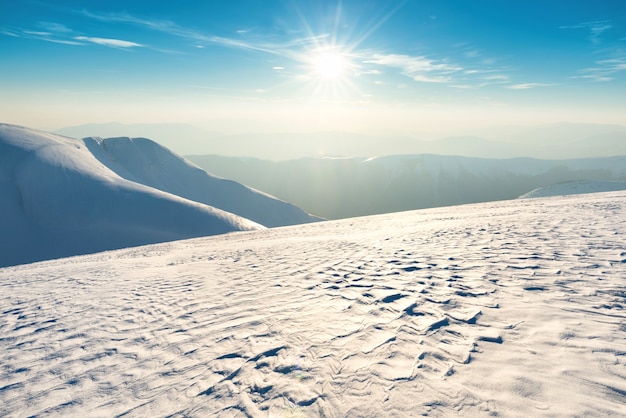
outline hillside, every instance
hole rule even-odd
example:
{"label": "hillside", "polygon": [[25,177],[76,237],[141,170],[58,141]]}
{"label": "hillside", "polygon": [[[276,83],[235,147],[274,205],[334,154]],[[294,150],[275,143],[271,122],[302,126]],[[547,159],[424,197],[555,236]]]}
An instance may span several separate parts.
{"label": "hillside", "polygon": [[85,138],[83,141],[91,153],[103,164],[123,178],[141,184],[238,215],[268,227],[276,227],[320,221],[318,217],[312,216],[291,204],[228,179],[216,177],[153,141],[145,138],[117,137],[119,138]]}
{"label": "hillside", "polygon": [[623,238],[626,233],[626,192],[617,192],[544,199],[524,199],[400,213],[187,240],[0,269],[0,416],[119,416],[138,417],[327,416],[331,417],[464,416],[486,417],[623,416],[626,411],[625,295],[626,255]]}
{"label": "hillside", "polygon": [[122,178],[102,164],[93,156],[84,142],[13,125],[0,124],[0,231],[0,266],[17,264],[72,255],[200,236],[247,230],[264,229],[261,225],[233,214],[134,182]]}

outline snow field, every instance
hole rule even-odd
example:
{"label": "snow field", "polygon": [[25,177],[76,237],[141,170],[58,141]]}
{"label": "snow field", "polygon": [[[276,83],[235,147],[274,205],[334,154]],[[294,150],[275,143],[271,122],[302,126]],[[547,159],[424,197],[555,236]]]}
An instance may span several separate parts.
{"label": "snow field", "polygon": [[520,200],[424,210],[179,241],[0,269],[0,416],[331,416],[618,416],[626,414],[626,300],[625,193],[620,192],[545,199]]}

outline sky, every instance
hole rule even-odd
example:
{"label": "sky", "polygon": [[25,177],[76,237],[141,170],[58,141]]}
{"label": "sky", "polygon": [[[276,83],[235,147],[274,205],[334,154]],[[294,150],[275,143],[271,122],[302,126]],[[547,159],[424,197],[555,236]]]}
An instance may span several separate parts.
{"label": "sky", "polygon": [[180,122],[219,126],[227,130],[229,125],[270,132],[341,130],[372,133],[458,130],[479,126],[565,122],[613,123],[626,125],[626,9],[622,0],[515,1],[485,0],[396,1],[390,0],[298,1],[294,0],[68,1],[1,1],[0,7],[0,121],[44,129],[91,123],[149,123]]}

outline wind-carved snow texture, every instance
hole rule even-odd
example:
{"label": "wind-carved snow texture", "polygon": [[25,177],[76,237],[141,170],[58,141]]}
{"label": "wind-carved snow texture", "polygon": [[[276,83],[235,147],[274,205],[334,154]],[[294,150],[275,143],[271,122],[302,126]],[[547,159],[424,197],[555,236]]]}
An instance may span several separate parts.
{"label": "wind-carved snow texture", "polygon": [[0,416],[329,416],[605,416],[626,414],[626,216],[625,192],[546,199],[532,199],[426,210],[175,242],[0,269]]}

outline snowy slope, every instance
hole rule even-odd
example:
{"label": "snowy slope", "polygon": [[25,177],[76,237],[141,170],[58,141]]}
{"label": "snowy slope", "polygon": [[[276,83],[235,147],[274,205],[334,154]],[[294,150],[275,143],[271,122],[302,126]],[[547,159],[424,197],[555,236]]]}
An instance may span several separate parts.
{"label": "snowy slope", "polygon": [[626,416],[626,247],[626,191],[541,199],[527,199],[416,211],[181,241],[0,269],[0,416],[160,416],[215,417],[317,416],[338,417],[475,416],[529,417]]}
{"label": "snowy slope", "polygon": [[198,202],[213,206],[248,219],[268,227],[274,227],[314,222],[322,219],[310,215],[293,205],[247,187],[237,182],[213,176],[150,139],[121,137],[104,139],[98,138],[84,138],[87,147],[98,160],[123,178]]}
{"label": "snowy slope", "polygon": [[626,182],[622,181],[590,181],[581,180],[577,181],[571,181],[543,187],[535,189],[519,197],[522,198],[531,198],[542,197],[559,196],[575,194],[593,193],[626,190]]}
{"label": "snowy slope", "polygon": [[165,241],[244,230],[263,229],[256,223],[218,209],[123,179],[96,159],[82,141],[12,125],[0,124],[0,249],[0,266],[16,264],[65,256]]}

